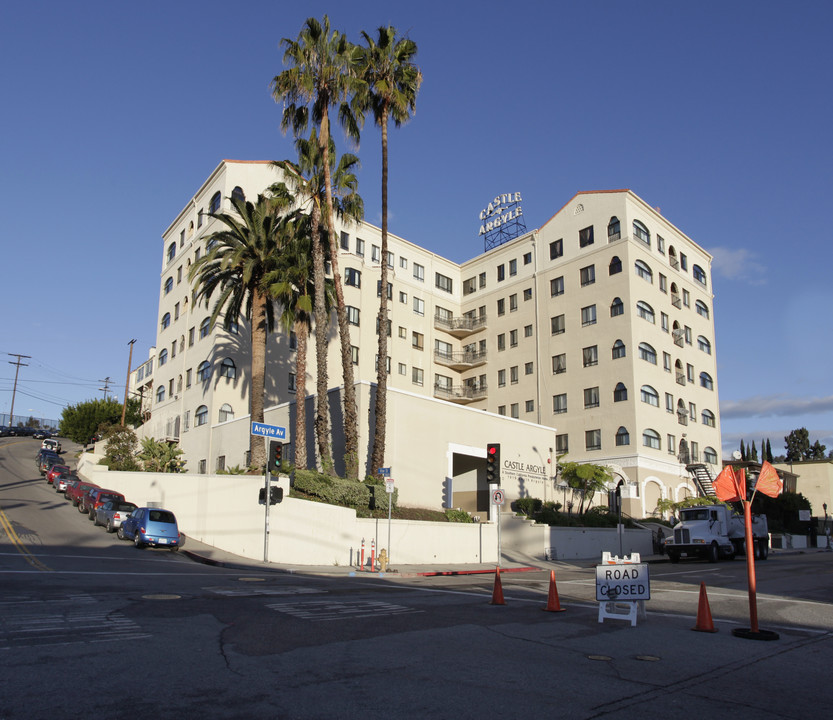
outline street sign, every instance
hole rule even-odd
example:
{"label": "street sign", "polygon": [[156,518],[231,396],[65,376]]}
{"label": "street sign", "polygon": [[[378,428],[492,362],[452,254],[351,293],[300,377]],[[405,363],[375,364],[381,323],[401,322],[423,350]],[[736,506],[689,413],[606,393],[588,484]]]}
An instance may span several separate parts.
{"label": "street sign", "polygon": [[386,492],[391,495],[394,491],[394,480],[392,479],[386,479],[385,482],[385,486]]}
{"label": "street sign", "polygon": [[378,475],[384,477],[390,477],[391,472],[391,468],[389,467],[383,467],[378,469]]}
{"label": "street sign", "polygon": [[286,440],[286,429],[283,427],[258,423],[253,421],[251,427],[251,435],[256,435],[283,440]]}
{"label": "street sign", "polygon": [[650,585],[648,565],[644,563],[638,563],[626,564],[619,563],[615,564],[596,565],[596,600],[601,602],[612,601],[623,602],[627,601],[650,600]]}
{"label": "street sign", "polygon": [[505,500],[504,491],[501,489],[495,489],[492,493],[492,501],[494,505],[502,506]]}

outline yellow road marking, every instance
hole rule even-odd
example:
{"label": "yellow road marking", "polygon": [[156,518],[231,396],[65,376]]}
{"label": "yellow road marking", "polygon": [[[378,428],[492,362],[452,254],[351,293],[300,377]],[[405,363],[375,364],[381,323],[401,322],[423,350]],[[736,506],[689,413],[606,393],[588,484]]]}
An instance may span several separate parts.
{"label": "yellow road marking", "polygon": [[11,542],[29,564],[36,569],[51,572],[52,570],[40,560],[32,554],[16,533],[11,522],[2,509],[0,507],[0,525]]}

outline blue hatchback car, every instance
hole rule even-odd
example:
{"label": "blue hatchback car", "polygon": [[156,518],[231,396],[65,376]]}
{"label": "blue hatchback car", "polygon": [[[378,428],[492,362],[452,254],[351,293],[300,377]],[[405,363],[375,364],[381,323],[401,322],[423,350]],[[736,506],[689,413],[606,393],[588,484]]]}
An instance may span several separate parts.
{"label": "blue hatchback car", "polygon": [[124,520],[119,528],[118,534],[121,539],[132,540],[137,549],[147,546],[164,547],[176,552],[183,543],[184,539],[179,531],[175,515],[170,511],[158,508],[141,507],[136,509]]}

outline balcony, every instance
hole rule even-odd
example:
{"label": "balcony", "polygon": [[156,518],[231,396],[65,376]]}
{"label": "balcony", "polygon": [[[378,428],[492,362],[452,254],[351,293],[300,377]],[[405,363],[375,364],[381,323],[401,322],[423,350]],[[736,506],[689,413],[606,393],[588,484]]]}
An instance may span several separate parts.
{"label": "balcony", "polygon": [[447,352],[435,350],[434,355],[434,359],[437,363],[459,372],[479,366],[486,363],[486,351],[473,351]]}
{"label": "balcony", "polygon": [[679,424],[684,426],[688,426],[688,414],[684,411],[678,411],[677,414]]}
{"label": "balcony", "polygon": [[681,309],[682,305],[681,299],[679,295],[676,295],[672,294],[671,298],[672,306],[678,309]]}
{"label": "balcony", "polygon": [[669,262],[672,268],[676,269],[674,270],[679,270],[679,263],[676,257],[674,256],[669,256]]}
{"label": "balcony", "polygon": [[684,372],[677,371],[676,374],[676,380],[677,384],[684,386],[686,385],[686,377]]}
{"label": "balcony", "polygon": [[486,316],[481,316],[473,317],[469,316],[455,317],[442,317],[436,314],[434,317],[434,327],[447,333],[458,339],[467,337],[486,328]]}
{"label": "balcony", "polygon": [[437,398],[463,405],[485,399],[487,395],[487,389],[485,385],[475,386],[466,385],[454,386],[447,386],[435,385],[433,395]]}
{"label": "balcony", "polygon": [[680,347],[684,347],[684,334],[682,330],[676,330],[676,329],[672,331],[673,339],[674,344]]}

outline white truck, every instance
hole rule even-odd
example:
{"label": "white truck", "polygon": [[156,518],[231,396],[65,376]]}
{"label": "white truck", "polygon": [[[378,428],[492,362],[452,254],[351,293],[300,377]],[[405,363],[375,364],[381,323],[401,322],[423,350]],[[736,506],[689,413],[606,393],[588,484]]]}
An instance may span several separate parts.
{"label": "white truck", "polygon": [[[664,549],[672,563],[677,563],[683,556],[687,557],[698,556],[714,562],[721,558],[731,559],[745,553],[745,524],[743,516],[733,512],[729,507],[719,504],[690,507],[680,510],[680,520],[673,528],[673,535],[665,540]],[[768,556],[769,542],[767,519],[765,515],[752,515],[753,550],[757,559],[766,560]]]}

